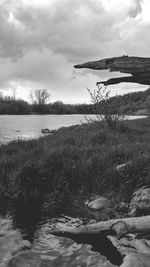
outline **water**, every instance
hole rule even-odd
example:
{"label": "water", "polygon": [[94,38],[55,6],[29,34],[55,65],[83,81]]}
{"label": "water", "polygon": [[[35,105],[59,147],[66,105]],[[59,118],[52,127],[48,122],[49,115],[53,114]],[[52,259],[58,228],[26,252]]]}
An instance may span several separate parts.
{"label": "water", "polygon": [[[87,122],[85,115],[81,115],[77,114],[78,115],[0,115],[0,143],[6,143],[12,140],[20,138],[26,139],[33,138],[37,138],[41,136],[42,136],[41,130],[45,128],[53,129],[57,129],[61,127],[65,127],[73,125],[75,125]],[[127,119],[135,119],[144,118],[147,116],[127,116]],[[93,119],[96,117],[93,115],[86,115],[89,119]]]}

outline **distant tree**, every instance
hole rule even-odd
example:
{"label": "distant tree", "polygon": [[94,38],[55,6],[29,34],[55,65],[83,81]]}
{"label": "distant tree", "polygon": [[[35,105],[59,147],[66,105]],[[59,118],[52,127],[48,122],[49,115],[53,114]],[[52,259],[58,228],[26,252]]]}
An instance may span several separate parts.
{"label": "distant tree", "polygon": [[4,92],[0,91],[0,101],[3,101],[3,93]]}
{"label": "distant tree", "polygon": [[13,88],[12,91],[12,100],[16,100],[17,91],[16,88]]}
{"label": "distant tree", "polygon": [[35,101],[34,96],[34,91],[32,90],[30,90],[29,97],[29,99],[32,105],[33,105]]}
{"label": "distant tree", "polygon": [[30,91],[30,98],[33,104],[34,103],[35,103],[41,106],[47,104],[48,101],[50,97],[49,91],[48,93],[47,89],[36,89],[38,90]]}

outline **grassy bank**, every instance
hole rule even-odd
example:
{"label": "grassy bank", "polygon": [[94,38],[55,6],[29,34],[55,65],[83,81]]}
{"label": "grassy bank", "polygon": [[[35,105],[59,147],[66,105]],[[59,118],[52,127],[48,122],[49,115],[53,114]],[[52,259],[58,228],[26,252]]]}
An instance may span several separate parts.
{"label": "grassy bank", "polygon": [[[145,119],[125,122],[118,127],[117,131],[112,131],[108,129],[101,129],[100,125],[96,123],[91,123],[78,126],[74,126],[66,128],[62,128],[55,132],[53,136],[49,136],[43,137],[37,140],[21,141],[14,141],[6,145],[0,146],[0,190],[1,204],[7,199],[22,209],[29,208],[34,211],[35,206],[53,216],[65,212],[69,213],[71,207],[77,205],[77,199],[81,200],[93,194],[102,194],[112,198],[116,201],[129,201],[132,193],[135,189],[144,185],[150,185],[150,118]],[[121,173],[117,171],[116,166],[127,162],[132,161]],[[78,205],[78,211],[80,210]]]}

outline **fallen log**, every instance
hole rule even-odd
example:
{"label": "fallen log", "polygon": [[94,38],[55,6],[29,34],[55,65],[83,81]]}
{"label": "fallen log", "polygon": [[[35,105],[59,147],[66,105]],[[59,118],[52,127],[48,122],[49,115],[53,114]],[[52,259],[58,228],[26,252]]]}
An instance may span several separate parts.
{"label": "fallen log", "polygon": [[137,83],[146,85],[150,85],[150,58],[139,57],[135,57],[123,56],[121,57],[116,57],[104,59],[101,60],[88,62],[83,64],[79,64],[74,66],[76,68],[87,68],[97,70],[103,70],[107,69],[111,72],[116,71],[114,72],[118,71],[122,73],[127,73],[132,75],[130,76],[109,79],[108,81],[102,81],[97,84],[101,83],[105,85],[118,84],[116,83],[124,82]]}
{"label": "fallen log", "polygon": [[94,224],[84,225],[82,225],[75,227],[66,226],[65,224],[59,225],[59,227],[47,232],[48,233],[56,235],[73,234],[73,235],[88,234],[99,234],[104,232],[110,235],[113,234],[117,235],[118,238],[122,237],[124,234],[131,233],[143,233],[150,232],[150,215],[147,216],[139,217],[128,218],[114,219],[106,221],[99,222]]}

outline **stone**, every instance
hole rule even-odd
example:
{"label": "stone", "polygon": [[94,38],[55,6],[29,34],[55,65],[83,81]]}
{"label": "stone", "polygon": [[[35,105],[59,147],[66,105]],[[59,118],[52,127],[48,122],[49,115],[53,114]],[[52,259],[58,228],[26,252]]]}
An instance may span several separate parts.
{"label": "stone", "polygon": [[125,222],[121,221],[117,222],[111,226],[111,231],[116,235],[119,240],[121,237],[122,236],[127,233],[128,233],[128,226]]}
{"label": "stone", "polygon": [[131,216],[135,216],[150,215],[150,188],[148,188],[142,187],[134,192],[130,202],[129,209],[129,215]]}
{"label": "stone", "polygon": [[10,231],[9,233],[4,236],[0,238],[0,263],[4,263],[8,261],[11,257],[21,250],[26,248],[30,248],[31,246],[30,242],[28,241],[23,241],[19,232],[15,231]]}
{"label": "stone", "polygon": [[132,164],[132,161],[128,161],[122,164],[117,165],[116,168],[117,171],[120,175],[121,173],[124,169]]}
{"label": "stone", "polygon": [[6,235],[7,233],[8,235],[8,233],[12,228],[12,220],[11,222],[10,218],[0,218],[0,237],[2,237]]}
{"label": "stone", "polygon": [[99,196],[95,197],[93,200],[89,201],[91,200],[87,200],[85,203],[85,206],[86,204],[88,208],[95,210],[102,210],[110,208],[112,205],[111,201],[108,199],[104,197]]}
{"label": "stone", "polygon": [[150,265],[150,240],[142,239],[137,239],[136,236],[132,234],[128,234],[119,240],[115,237],[113,236],[108,236],[108,237],[116,248],[117,248],[121,255],[125,256],[123,262],[120,267],[149,267]]}
{"label": "stone", "polygon": [[42,267],[42,262],[40,256],[38,252],[30,251],[25,251],[21,252],[16,255],[12,258],[10,259],[6,266],[9,267]]}
{"label": "stone", "polygon": [[146,254],[143,254],[145,253],[138,255],[140,254],[135,253],[131,253],[124,257],[123,264],[119,267],[149,267],[150,265],[150,255]]}

